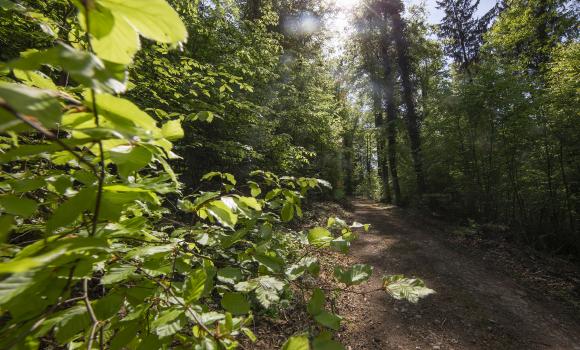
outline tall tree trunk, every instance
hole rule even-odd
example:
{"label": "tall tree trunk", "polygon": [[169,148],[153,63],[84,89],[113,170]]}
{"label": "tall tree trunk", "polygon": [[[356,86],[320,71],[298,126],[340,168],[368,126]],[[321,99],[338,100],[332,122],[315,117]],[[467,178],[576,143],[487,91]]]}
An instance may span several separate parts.
{"label": "tall tree trunk", "polygon": [[392,200],[394,204],[399,205],[401,201],[401,192],[399,183],[396,151],[397,153],[397,142],[396,138],[397,130],[396,126],[397,114],[397,108],[394,99],[394,91],[395,87],[394,78],[394,73],[390,56],[389,51],[390,36],[388,34],[386,21],[382,25],[381,52],[381,58],[383,66],[384,84],[384,103],[386,115],[387,153],[388,166],[390,170],[393,190]]}
{"label": "tall tree trunk", "polygon": [[372,162],[371,139],[371,135],[367,133],[365,133],[365,141],[366,145],[365,149],[366,153],[366,160],[365,158],[366,166],[367,188],[367,197],[371,199],[372,199],[372,177],[371,179],[372,171]]}
{"label": "tall tree trunk", "polygon": [[373,91],[373,107],[375,115],[376,141],[378,168],[378,173],[381,180],[382,190],[381,197],[381,201],[388,203],[392,202],[389,180],[389,171],[385,151],[386,145],[382,106],[382,89],[380,88],[380,84],[375,84]]}
{"label": "tall tree trunk", "polygon": [[344,158],[345,188],[345,192],[346,196],[354,196],[354,173],[353,169],[354,157],[354,151],[353,144],[354,136],[357,130],[358,124],[358,118],[356,118],[353,124],[352,129],[347,131],[343,136],[343,146]]}
{"label": "tall tree trunk", "polygon": [[399,68],[403,90],[402,96],[406,109],[406,122],[409,135],[416,179],[417,192],[420,195],[426,192],[426,185],[423,170],[423,163],[421,147],[421,142],[420,127],[415,105],[414,96],[414,87],[411,78],[411,70],[408,49],[408,44],[404,28],[404,23],[401,17],[402,3],[398,0],[395,4],[387,7],[388,13],[392,21],[392,27],[394,40],[396,47]]}

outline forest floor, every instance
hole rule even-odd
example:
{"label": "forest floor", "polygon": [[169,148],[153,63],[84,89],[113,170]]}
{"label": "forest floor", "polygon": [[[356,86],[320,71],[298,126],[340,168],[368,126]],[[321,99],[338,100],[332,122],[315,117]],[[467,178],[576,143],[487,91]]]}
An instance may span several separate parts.
{"label": "forest floor", "polygon": [[[332,289],[331,272],[335,264],[359,263],[372,264],[374,271],[369,283],[355,287],[358,292],[374,290],[381,287],[382,275],[403,274],[422,278],[436,293],[415,304],[395,300],[382,291],[365,294],[343,293],[333,304],[337,312],[344,317],[338,339],[350,350],[377,349],[580,349],[580,270],[577,265],[565,260],[544,256],[501,239],[485,239],[452,234],[453,227],[410,211],[369,201],[359,200],[353,202],[353,210],[345,211],[335,206],[329,213],[372,225],[370,231],[361,235],[353,244],[348,258],[337,254],[327,254],[320,257],[323,268],[323,281]],[[252,349],[276,349],[284,338],[306,328],[309,318],[298,309],[285,315],[285,320],[274,324],[258,317],[256,331],[261,339]]]}

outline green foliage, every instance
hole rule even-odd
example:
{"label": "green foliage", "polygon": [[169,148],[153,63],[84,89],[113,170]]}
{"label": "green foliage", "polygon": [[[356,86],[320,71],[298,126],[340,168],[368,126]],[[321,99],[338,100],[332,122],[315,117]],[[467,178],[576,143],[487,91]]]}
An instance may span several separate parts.
{"label": "green foliage", "polygon": [[[310,177],[279,176],[267,171],[254,171],[237,178],[230,172],[209,172],[202,176],[203,190],[192,191],[182,185],[170,163],[179,159],[178,153],[189,130],[205,123],[234,122],[214,112],[232,112],[236,101],[232,85],[247,92],[254,90],[237,75],[237,62],[221,62],[230,70],[203,67],[212,79],[196,85],[212,103],[188,105],[189,96],[177,95],[170,78],[158,83],[165,90],[153,89],[148,70],[138,71],[149,57],[156,74],[167,68],[175,69],[168,76],[187,75],[179,89],[199,78],[200,66],[194,58],[181,57],[169,48],[184,44],[188,31],[177,13],[163,0],[150,1],[145,7],[138,1],[105,0],[77,1],[70,4],[60,1],[32,4],[47,14],[46,18],[22,6],[1,1],[2,7],[26,17],[33,16],[46,33],[54,24],[49,18],[70,6],[60,27],[52,32],[69,43],[55,43],[40,36],[38,50],[23,51],[18,59],[11,56],[0,76],[0,158],[2,169],[0,176],[0,303],[0,349],[43,348],[48,343],[70,348],[153,349],[176,348],[213,349],[235,349],[241,336],[256,340],[249,327],[255,314],[276,310],[307,277],[316,279],[321,267],[312,253],[323,248],[346,253],[356,232],[369,226],[331,218],[326,228],[316,227],[300,234],[283,225],[302,214],[302,203],[310,190],[331,187],[328,182]],[[315,288],[307,310],[318,325],[312,344],[313,349],[342,349],[329,332],[339,330],[341,317],[326,309],[326,293]],[[372,269],[364,264],[336,269],[336,279],[349,286],[369,279]],[[318,95],[328,99],[323,111],[318,111],[310,137],[323,130],[327,137],[334,131],[328,129],[332,106],[331,95],[318,91]],[[290,337],[284,349],[310,349],[309,335]],[[143,109],[140,102],[150,98],[160,107],[174,106],[180,113],[168,113],[160,108]],[[191,15],[191,8],[176,0],[176,8]],[[272,19],[265,18],[259,34],[270,38],[264,26]],[[321,149],[332,152],[332,140],[325,140]],[[141,35],[158,43],[143,42],[144,50],[139,52]],[[223,94],[228,96],[227,104],[214,108]],[[196,38],[207,28],[195,22]],[[252,98],[238,95],[242,105]],[[311,84],[330,81],[320,76]],[[119,94],[127,90],[131,100]],[[219,80],[220,88],[209,87]]]}

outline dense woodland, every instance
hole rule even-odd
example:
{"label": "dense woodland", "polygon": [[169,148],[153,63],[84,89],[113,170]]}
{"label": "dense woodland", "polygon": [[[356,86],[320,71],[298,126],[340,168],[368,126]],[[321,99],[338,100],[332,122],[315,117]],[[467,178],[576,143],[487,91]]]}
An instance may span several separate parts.
{"label": "dense woodland", "polygon": [[[235,349],[242,337],[256,340],[250,328],[254,315],[280,316],[280,310],[302,297],[316,326],[288,339],[283,349],[343,349],[332,333],[340,328],[341,317],[326,305],[332,294],[367,281],[373,270],[367,265],[337,266],[333,275],[342,290],[326,291],[317,287],[319,267],[314,252],[326,249],[347,253],[351,242],[369,226],[332,217],[325,226],[302,231],[290,221],[301,220],[303,204],[322,198],[345,202],[357,196],[420,210],[448,221],[509,231],[513,241],[553,254],[577,257],[580,253],[580,55],[577,4],[562,0],[502,0],[481,17],[477,15],[478,0],[437,0],[445,15],[440,25],[429,24],[424,6],[405,7],[400,0],[360,0],[340,51],[329,47],[328,19],[337,13],[333,3],[314,0],[0,0],[0,349],[108,348],[113,349]],[[433,292],[420,279],[385,275],[383,290],[395,298],[413,302]]]}

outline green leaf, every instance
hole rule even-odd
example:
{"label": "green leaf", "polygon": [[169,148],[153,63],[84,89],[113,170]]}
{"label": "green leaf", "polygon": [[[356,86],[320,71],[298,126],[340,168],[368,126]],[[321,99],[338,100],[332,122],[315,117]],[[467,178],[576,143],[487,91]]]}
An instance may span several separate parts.
{"label": "green leaf", "polygon": [[23,273],[14,274],[0,281],[0,305],[4,305],[20,295],[25,291],[31,286],[38,282],[42,282],[44,281],[36,276],[34,272],[27,272]]}
{"label": "green leaf", "polygon": [[[156,125],[156,121],[150,116],[129,100],[107,94],[98,94],[96,97],[98,112],[118,130],[132,135],[139,132],[142,137],[154,138],[158,138],[162,136],[161,130]],[[85,94],[86,103],[89,108],[92,108],[92,96],[89,94]]]}
{"label": "green leaf", "polygon": [[417,303],[422,298],[435,293],[435,291],[426,287],[425,283],[421,279],[413,278],[407,278],[402,275],[392,275],[383,277],[383,286],[387,292],[396,299],[403,299],[413,303]]}
{"label": "green leaf", "polygon": [[[91,42],[93,49],[98,56],[110,61],[125,65],[130,64],[134,56],[140,48],[139,35],[131,25],[120,15],[103,6],[97,1],[89,13],[90,25]],[[86,21],[84,8],[79,11],[79,21],[83,29],[86,30]]]}
{"label": "green leaf", "polygon": [[248,313],[250,310],[250,305],[244,294],[240,293],[230,292],[226,292],[223,296],[221,302],[222,307],[226,310],[230,312],[234,315],[242,315]]}
{"label": "green leaf", "polygon": [[127,252],[126,257],[130,259],[138,257],[141,258],[149,257],[157,255],[167,255],[175,249],[176,245],[174,244],[167,244],[163,245],[148,245],[140,246]]}
{"label": "green leaf", "polygon": [[56,209],[53,214],[48,220],[46,224],[46,230],[50,233],[61,227],[68,225],[74,222],[79,216],[82,213],[86,210],[94,208],[96,195],[96,188],[92,187],[87,187],[78,192],[77,194],[67,200]]}
{"label": "green leaf", "polygon": [[307,271],[313,275],[317,275],[319,272],[320,266],[316,258],[312,257],[304,257],[297,263],[290,266],[286,269],[286,274],[289,280],[293,281],[299,277],[305,272]]}
{"label": "green leaf", "polygon": [[252,197],[239,196],[239,197],[235,198],[244,206],[250,208],[256,211],[261,211],[262,209],[260,205],[256,199]]}
{"label": "green leaf", "polygon": [[128,22],[138,33],[147,38],[156,41],[164,43],[177,43],[186,41],[187,37],[187,31],[182,21],[178,15],[166,1],[162,0],[147,0],[147,6],[143,6],[142,0],[97,0],[98,4],[109,9],[113,13]]}
{"label": "green leaf", "polygon": [[55,329],[55,338],[60,343],[65,343],[69,341],[83,330],[88,328],[91,323],[90,317],[85,306],[78,305],[63,311],[61,319]]}
{"label": "green leaf", "polygon": [[318,337],[313,340],[313,350],[345,350],[344,346],[338,342],[331,339],[327,339],[323,337]]}
{"label": "green leaf", "polygon": [[335,278],[339,281],[347,285],[347,286],[359,284],[369,279],[372,274],[372,266],[364,264],[357,264],[345,269],[339,266],[335,267],[334,274]]}
{"label": "green leaf", "polygon": [[168,337],[180,331],[187,323],[186,319],[182,310],[166,310],[160,313],[159,317],[151,323],[151,327],[157,335],[161,338]]}
{"label": "green leaf", "polygon": [[336,315],[325,310],[322,310],[321,312],[314,316],[315,320],[326,327],[337,331],[340,327],[340,323],[342,319],[340,316]]}
{"label": "green leaf", "polygon": [[224,267],[226,268],[222,268],[217,271],[217,279],[223,283],[234,284],[240,281],[243,277],[243,275],[240,268],[230,267]]}
{"label": "green leaf", "polygon": [[282,348],[282,350],[310,350],[309,340],[307,335],[300,335],[296,336],[293,336],[289,338],[288,339],[284,344]]}
{"label": "green leaf", "polygon": [[257,300],[264,308],[268,308],[274,303],[278,302],[280,299],[278,293],[284,288],[285,284],[281,281],[273,277],[267,276],[262,276],[257,279],[257,286],[255,290]]}
{"label": "green leaf", "polygon": [[291,202],[286,202],[283,207],[281,213],[281,215],[282,221],[287,222],[291,220],[294,216],[294,204],[290,203]]}
{"label": "green leaf", "polygon": [[246,327],[242,327],[241,330],[250,340],[250,341],[255,342],[257,341],[257,338],[255,334],[254,334],[252,330]]}
{"label": "green leaf", "polygon": [[9,215],[4,215],[0,216],[0,244],[1,244],[5,243],[8,239],[9,232],[11,231],[14,225],[15,221],[13,216]]}
{"label": "green leaf", "polygon": [[152,159],[152,154],[147,148],[136,145],[121,145],[110,150],[110,156],[112,161],[117,165],[120,175],[124,178],[126,178],[135,172],[138,171],[150,163]]}
{"label": "green leaf", "polygon": [[[25,85],[0,82],[0,103],[9,105],[14,110],[19,113],[31,123],[41,128],[48,129],[56,128],[60,120],[62,113],[60,105],[56,99],[50,94],[47,91],[25,86]],[[17,118],[8,110],[0,105],[0,133],[9,130],[21,131],[28,130],[30,127]]]}
{"label": "green leaf", "polygon": [[191,303],[197,301],[204,293],[205,286],[207,275],[204,268],[198,268],[191,272],[185,284],[183,293],[184,299],[187,303]]}
{"label": "green leaf", "polygon": [[53,81],[47,76],[43,73],[38,71],[24,71],[15,69],[13,72],[16,78],[24,82],[28,85],[36,87],[42,89],[56,90],[57,88]]}
{"label": "green leaf", "polygon": [[347,253],[349,249],[350,245],[350,242],[345,240],[341,237],[334,239],[330,242],[332,248],[338,251],[343,253]]}
{"label": "green leaf", "polygon": [[214,113],[209,111],[201,111],[191,118],[193,120],[198,120],[210,123],[213,121],[214,117]]}
{"label": "green leaf", "polygon": [[316,288],[313,292],[309,302],[307,306],[307,310],[310,315],[315,316],[322,312],[324,310],[325,302],[326,304],[325,296],[323,292],[320,288]]}
{"label": "green leaf", "polygon": [[177,140],[183,138],[184,136],[184,131],[181,125],[181,124],[180,120],[173,120],[166,122],[162,127],[162,133],[163,137],[171,141]]}
{"label": "green leaf", "polygon": [[[92,252],[107,251],[108,245],[106,241],[96,238],[76,237],[74,238],[62,239],[46,244],[40,240],[41,244],[34,247],[28,246],[19,253],[15,258],[4,263],[0,263],[0,273],[21,273],[40,266],[44,266],[65,255],[74,255],[80,252],[80,256]],[[41,250],[46,247],[47,252],[42,254],[32,256],[31,254],[36,252],[35,249]]]}
{"label": "green leaf", "polygon": [[[139,34],[149,39],[165,43],[175,43],[184,42],[187,38],[187,32],[183,23],[175,11],[163,0],[148,0],[147,6],[143,6],[139,0],[96,0],[89,11],[91,42],[94,50],[99,56],[111,61],[126,65],[132,62],[133,57],[140,47]],[[78,3],[80,8],[79,15],[79,21],[85,30],[85,9]]]}
{"label": "green leaf", "polygon": [[112,266],[104,275],[101,280],[102,285],[109,285],[123,281],[135,276],[139,276],[135,273],[136,267],[129,265],[123,265],[119,266]]}
{"label": "green leaf", "polygon": [[77,82],[88,88],[93,88],[99,91],[108,91],[118,93],[123,92],[126,88],[126,83],[127,75],[124,66],[104,61],[96,56],[84,51],[77,50],[65,44],[59,43],[55,47],[41,51],[32,50],[24,53],[21,58],[15,60],[8,63],[8,66],[14,69],[29,71],[38,71],[42,65],[50,65],[56,67],[60,67],[69,73],[72,78]]}
{"label": "green leaf", "polygon": [[138,322],[123,322],[115,335],[111,340],[110,345],[110,349],[113,350],[121,349],[128,344],[135,338],[140,327],[139,326]]}
{"label": "green leaf", "polygon": [[252,197],[256,197],[261,194],[261,190],[258,184],[252,181],[248,181],[248,184],[250,188],[250,192]]}
{"label": "green leaf", "polygon": [[237,222],[238,216],[232,211],[230,207],[221,200],[216,200],[218,201],[213,201],[208,204],[206,208],[209,214],[210,214],[221,224],[233,230]]}
{"label": "green leaf", "polygon": [[283,259],[278,256],[274,251],[268,251],[270,252],[258,253],[253,256],[259,263],[263,265],[269,270],[275,273],[280,272],[284,263]]}
{"label": "green leaf", "polygon": [[331,233],[326,229],[322,227],[316,227],[310,230],[307,237],[310,244],[320,247],[327,247],[333,239]]}
{"label": "green leaf", "polygon": [[163,349],[163,345],[161,341],[157,335],[155,334],[147,334],[141,339],[140,340],[139,347],[138,345],[137,350],[156,350]]}
{"label": "green leaf", "polygon": [[0,196],[0,206],[4,209],[6,213],[19,216],[26,218],[30,217],[36,212],[38,205],[36,201],[23,197],[19,197],[11,195],[4,196]]}

